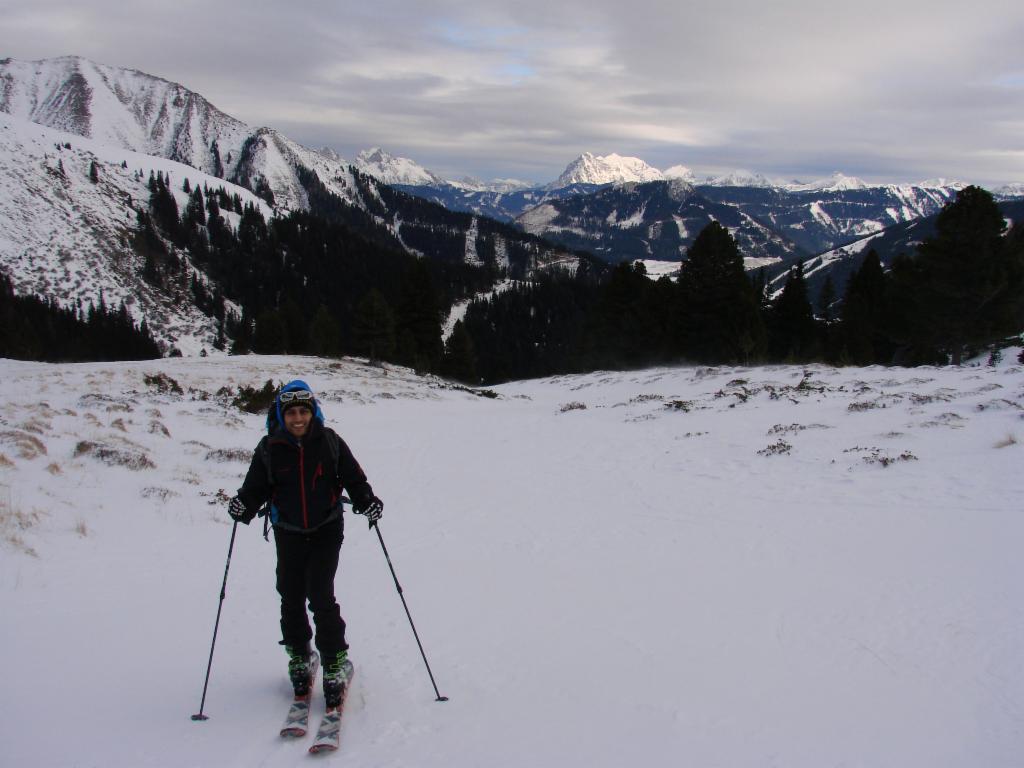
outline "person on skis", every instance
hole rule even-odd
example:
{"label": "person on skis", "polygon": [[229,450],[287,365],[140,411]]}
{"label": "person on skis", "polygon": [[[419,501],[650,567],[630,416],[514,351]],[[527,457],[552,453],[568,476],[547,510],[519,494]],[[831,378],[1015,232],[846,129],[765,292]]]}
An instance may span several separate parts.
{"label": "person on skis", "polygon": [[371,526],[381,518],[383,506],[346,443],[324,423],[323,413],[310,387],[303,380],[293,380],[281,388],[268,415],[268,434],[259,442],[241,488],[230,502],[227,511],[234,520],[248,524],[268,501],[270,505],[268,514],[273,525],[277,558],[276,585],[281,601],[281,643],[289,655],[288,672],[297,698],[308,697],[320,661],[310,646],[313,636],[306,609],[307,601],[316,627],[315,644],[323,663],[323,689],[328,711],[339,706],[353,669],[347,653],[346,626],[335,597],[334,584],[344,533],[341,498],[343,490],[351,498],[355,512],[366,516]]}

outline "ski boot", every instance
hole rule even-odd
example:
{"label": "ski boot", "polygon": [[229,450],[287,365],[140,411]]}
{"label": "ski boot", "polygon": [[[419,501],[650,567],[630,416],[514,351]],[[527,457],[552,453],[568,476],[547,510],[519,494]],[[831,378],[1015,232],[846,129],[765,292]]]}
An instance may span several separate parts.
{"label": "ski boot", "polygon": [[347,687],[352,677],[353,671],[353,665],[348,659],[347,651],[343,650],[325,657],[323,684],[326,708],[330,710],[340,707]]}
{"label": "ski boot", "polygon": [[286,645],[285,649],[289,656],[288,673],[297,699],[308,696],[319,666],[319,658],[316,652],[310,650],[308,644],[305,648]]}

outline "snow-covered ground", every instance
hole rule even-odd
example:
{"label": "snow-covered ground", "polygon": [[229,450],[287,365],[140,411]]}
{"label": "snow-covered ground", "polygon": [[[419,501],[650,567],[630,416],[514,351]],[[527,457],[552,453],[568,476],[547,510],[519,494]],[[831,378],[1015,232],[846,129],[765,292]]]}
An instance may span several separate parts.
{"label": "snow-covered ground", "polygon": [[347,765],[457,768],[547,766],[831,766],[996,768],[1024,763],[1024,418],[1024,370],[1012,352],[998,368],[669,368],[563,377],[503,385],[491,399],[395,368],[301,358],[251,357],[54,366],[1,360],[0,455],[0,756],[4,766],[287,766],[308,764],[305,746],[276,736],[290,697],[278,632],[273,553],[257,526],[238,527],[206,707],[207,723],[191,722],[199,702],[231,529],[223,501],[239,484],[263,420],[233,408],[221,390],[303,376],[320,392],[329,422],[348,440],[386,506],[381,528],[442,693],[451,701],[437,703],[378,542],[361,519],[350,515],[337,585],[357,670],[336,761]]}

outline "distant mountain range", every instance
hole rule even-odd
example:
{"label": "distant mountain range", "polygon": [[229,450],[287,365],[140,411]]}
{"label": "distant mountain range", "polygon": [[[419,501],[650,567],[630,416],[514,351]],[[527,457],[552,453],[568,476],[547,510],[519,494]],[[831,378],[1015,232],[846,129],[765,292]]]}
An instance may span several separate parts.
{"label": "distant mountain range", "polygon": [[[711,221],[723,222],[735,236],[750,268],[768,266],[775,275],[796,261],[818,259],[815,273],[836,269],[867,239],[934,216],[964,185],[943,180],[903,185],[873,185],[839,173],[811,183],[781,182],[744,170],[702,180],[682,164],[660,172],[637,157],[583,153],[553,182],[532,185],[514,179],[448,181],[408,158],[396,157],[378,147],[361,152],[350,163],[331,149],[310,150],[271,128],[250,126],[224,113],[184,86],[140,72],[103,65],[76,56],[34,61],[0,60],[0,213],[0,264],[20,291],[58,298],[125,300],[164,343],[175,343],[187,353],[207,346],[214,333],[212,322],[179,296],[160,296],[136,280],[140,265],[131,244],[136,211],[148,201],[147,179],[153,172],[167,173],[174,183],[221,187],[271,214],[319,208],[390,246],[424,257],[499,267],[523,278],[535,269],[575,268],[586,251],[610,262],[640,259],[678,263],[695,236]],[[1024,183],[995,191],[1005,201],[1024,198]],[[175,187],[182,208],[187,195]],[[98,182],[88,179],[96,165]]]}
{"label": "distant mountain range", "polygon": [[[197,310],[187,291],[160,294],[142,280],[143,260],[133,246],[137,212],[146,208],[149,197],[148,180],[154,172],[165,175],[182,211],[189,198],[182,185],[225,190],[247,204],[259,205],[267,216],[307,209],[338,220],[372,240],[414,255],[476,265],[491,265],[522,279],[536,269],[575,269],[582,257],[506,224],[448,210],[392,188],[360,169],[409,175],[419,173],[409,164],[369,150],[351,165],[330,150],[311,151],[271,128],[249,126],[219,111],[204,98],[179,85],[143,73],[106,66],[74,56],[31,62],[0,60],[0,267],[11,277],[17,291],[60,300],[126,302],[137,320],[145,318],[159,342],[189,354],[212,348],[216,323]],[[184,253],[179,255],[201,279],[204,270]],[[225,210],[229,226],[239,223]]]}

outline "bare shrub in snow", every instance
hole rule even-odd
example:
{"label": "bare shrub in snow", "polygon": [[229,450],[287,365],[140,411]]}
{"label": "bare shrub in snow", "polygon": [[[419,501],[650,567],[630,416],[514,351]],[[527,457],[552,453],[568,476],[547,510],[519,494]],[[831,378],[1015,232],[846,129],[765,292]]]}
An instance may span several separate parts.
{"label": "bare shrub in snow", "polygon": [[564,413],[575,410],[586,410],[587,406],[583,403],[578,401],[574,401],[564,404],[560,408],[560,412]]}
{"label": "bare shrub in snow", "polygon": [[803,425],[794,423],[795,424],[785,425],[777,424],[770,428],[767,434],[769,436],[785,434],[793,434],[810,429],[831,429],[830,425],[816,424]]}
{"label": "bare shrub in snow", "polygon": [[0,468],[9,468],[14,466],[14,462],[10,459],[4,454],[0,452]]}
{"label": "bare shrub in snow", "polygon": [[922,423],[921,427],[933,427],[946,426],[959,429],[963,427],[964,417],[952,412],[946,412],[932,420]]}
{"label": "bare shrub in snow", "polygon": [[953,396],[947,392],[940,391],[929,395],[924,395],[913,393],[910,394],[911,402],[918,405],[923,405],[938,402],[947,402],[953,399]]}
{"label": "bare shrub in snow", "polygon": [[995,399],[984,403],[980,403],[976,406],[978,411],[995,410],[1024,410],[1021,405],[1013,401],[1006,399]]}
{"label": "bare shrub in snow", "polygon": [[62,468],[57,463],[51,462],[46,468],[47,472],[52,475],[57,476],[62,474]]}
{"label": "bare shrub in snow", "polygon": [[122,432],[128,432],[127,427],[124,419],[118,418],[111,423],[111,427],[118,430]]}
{"label": "bare shrub in snow", "polygon": [[86,538],[89,534],[89,530],[85,521],[80,519],[74,524],[73,531],[83,538]]}
{"label": "bare shrub in snow", "polygon": [[8,447],[15,452],[19,458],[30,460],[48,454],[44,443],[35,436],[24,431],[15,429],[0,431],[0,444]]}
{"label": "bare shrub in snow", "polygon": [[998,449],[1005,448],[1017,444],[1018,442],[1017,438],[1013,434],[1009,434],[1003,439],[996,443],[994,447]]}
{"label": "bare shrub in snow", "polygon": [[237,394],[232,401],[232,405],[248,413],[265,413],[275,398],[277,392],[281,385],[276,385],[269,378],[259,390],[253,387],[239,387]]}
{"label": "bare shrub in snow", "polygon": [[887,467],[897,462],[915,461],[919,458],[907,450],[895,457],[890,456],[881,449],[877,447],[866,447],[856,446],[845,450],[844,453],[867,453],[868,455],[862,457],[864,462],[870,464],[877,464],[883,467]]}
{"label": "bare shrub in snow", "polygon": [[859,412],[863,412],[874,409],[887,407],[883,404],[881,404],[877,401],[864,401],[860,402],[856,402],[850,403],[847,410],[854,413]]}
{"label": "bare shrub in snow", "polygon": [[143,498],[150,499],[154,499],[165,502],[180,495],[176,492],[170,489],[161,487],[147,487],[142,489],[140,493]]}
{"label": "bare shrub in snow", "polygon": [[793,446],[784,440],[780,439],[776,443],[772,444],[761,450],[757,451],[758,455],[767,456],[784,455],[788,455],[792,449]]}
{"label": "bare shrub in snow", "polygon": [[908,451],[906,451],[895,457],[889,456],[880,452],[874,453],[868,456],[862,457],[865,462],[871,464],[878,464],[883,467],[887,467],[897,462],[915,461],[919,458]]}
{"label": "bare shrub in snow", "polygon": [[653,394],[642,394],[633,398],[628,402],[632,403],[643,403],[653,401],[658,401],[663,399],[661,395]]}
{"label": "bare shrub in snow", "polygon": [[673,410],[678,410],[687,413],[693,410],[695,406],[693,401],[676,399],[666,403],[666,407]]}
{"label": "bare shrub in snow", "polygon": [[206,502],[210,505],[227,505],[234,494],[228,494],[222,487],[214,493],[204,492],[200,492],[200,496],[207,497],[210,499]]}
{"label": "bare shrub in snow", "polygon": [[183,394],[183,389],[176,380],[164,373],[158,373],[154,375],[144,375],[144,383],[150,388],[161,394],[175,394],[179,395]]}
{"label": "bare shrub in snow", "polygon": [[208,451],[204,458],[207,461],[226,462],[238,462],[248,464],[252,458],[252,450],[237,449],[215,449]]}
{"label": "bare shrub in snow", "polygon": [[149,434],[157,434],[166,437],[171,437],[170,433],[166,426],[161,422],[157,420],[152,420],[149,425],[148,430]]}
{"label": "bare shrub in snow", "polygon": [[79,441],[74,450],[74,456],[88,456],[111,466],[121,466],[136,471],[155,468],[155,465],[143,451],[127,448],[120,448],[90,441]]}

